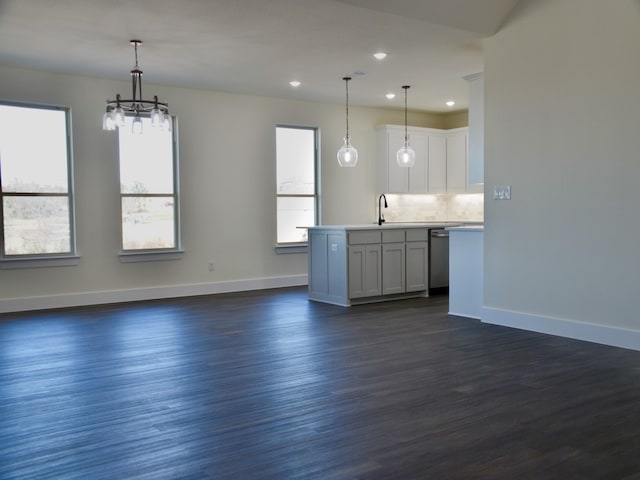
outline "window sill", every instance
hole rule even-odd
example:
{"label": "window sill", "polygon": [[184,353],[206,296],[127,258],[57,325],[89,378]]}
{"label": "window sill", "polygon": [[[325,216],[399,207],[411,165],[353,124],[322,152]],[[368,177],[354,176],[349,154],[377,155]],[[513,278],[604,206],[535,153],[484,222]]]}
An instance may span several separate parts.
{"label": "window sill", "polygon": [[169,250],[165,251],[151,251],[129,252],[120,252],[119,255],[121,263],[133,263],[142,262],[163,261],[180,260],[184,255],[184,250]]}
{"label": "window sill", "polygon": [[0,259],[0,269],[13,269],[36,268],[58,267],[65,266],[77,266],[80,262],[80,256],[74,255],[68,256],[48,256],[25,258],[27,257],[17,258],[6,258]]}
{"label": "window sill", "polygon": [[275,250],[277,254],[289,254],[308,253],[308,243],[297,243],[295,244],[282,244],[276,245]]}

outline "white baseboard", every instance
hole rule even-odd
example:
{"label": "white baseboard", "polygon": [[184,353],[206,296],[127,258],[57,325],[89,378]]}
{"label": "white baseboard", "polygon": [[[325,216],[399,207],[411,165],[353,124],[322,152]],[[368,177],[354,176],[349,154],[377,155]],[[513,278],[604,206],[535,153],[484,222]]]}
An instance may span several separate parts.
{"label": "white baseboard", "polygon": [[488,307],[484,306],[483,311],[482,322],[553,335],[635,350],[640,350],[640,331],[558,318],[530,314]]}
{"label": "white baseboard", "polygon": [[118,290],[90,292],[33,297],[12,298],[0,300],[0,313],[4,313],[103,304],[192,296],[266,289],[308,285],[308,275],[306,274],[278,277],[271,277],[209,283],[165,286]]}
{"label": "white baseboard", "polygon": [[448,313],[450,315],[462,317],[476,320],[480,320],[483,318],[480,316],[473,315],[465,312],[457,312],[449,310]]}

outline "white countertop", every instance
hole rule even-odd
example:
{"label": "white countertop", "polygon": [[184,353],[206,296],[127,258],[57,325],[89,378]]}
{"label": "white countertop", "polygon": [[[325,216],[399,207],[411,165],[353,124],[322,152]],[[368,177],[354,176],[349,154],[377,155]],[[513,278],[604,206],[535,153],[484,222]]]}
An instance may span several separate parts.
{"label": "white countertop", "polygon": [[381,225],[376,224],[378,223],[366,224],[338,225],[320,225],[312,227],[306,227],[309,229],[324,229],[347,230],[364,230],[387,229],[402,229],[425,228],[445,228],[462,227],[464,222],[416,222],[400,223],[386,222]]}
{"label": "white countertop", "polygon": [[451,231],[456,231],[477,232],[483,232],[484,228],[484,226],[479,224],[477,225],[461,225],[446,227],[446,230]]}

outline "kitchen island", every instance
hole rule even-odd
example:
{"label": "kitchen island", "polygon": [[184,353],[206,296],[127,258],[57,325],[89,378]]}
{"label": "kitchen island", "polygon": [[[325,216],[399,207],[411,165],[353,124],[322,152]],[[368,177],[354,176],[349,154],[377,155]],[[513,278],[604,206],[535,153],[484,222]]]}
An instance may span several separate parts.
{"label": "kitchen island", "polygon": [[429,222],[425,223],[403,223],[347,225],[327,225],[308,228],[308,251],[309,299],[343,306],[428,295],[429,261],[429,233],[432,229],[455,226],[461,224],[448,222]]}
{"label": "kitchen island", "polygon": [[484,228],[480,225],[475,226],[459,226],[446,228],[449,232],[449,314],[477,319],[482,319],[483,297],[484,250],[483,252]]}

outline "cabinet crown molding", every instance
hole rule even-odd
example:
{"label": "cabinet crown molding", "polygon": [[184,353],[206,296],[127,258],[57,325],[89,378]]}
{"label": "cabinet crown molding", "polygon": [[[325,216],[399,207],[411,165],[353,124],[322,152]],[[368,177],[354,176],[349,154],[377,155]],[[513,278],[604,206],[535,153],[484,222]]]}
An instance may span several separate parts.
{"label": "cabinet crown molding", "polygon": [[[438,134],[443,134],[469,129],[466,126],[462,127],[458,127],[451,129],[441,129],[429,127],[423,127],[407,125],[407,130],[411,132],[416,132]],[[376,126],[376,131],[395,131],[404,132],[405,127],[404,125],[386,124]]]}

